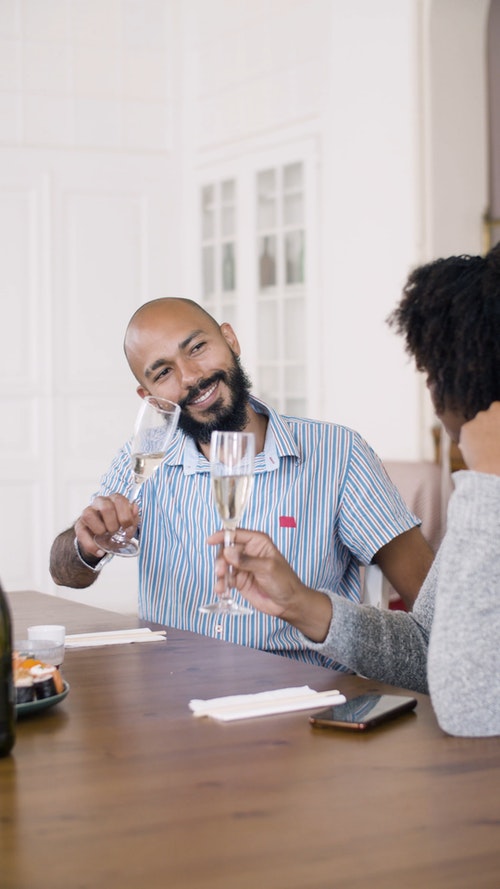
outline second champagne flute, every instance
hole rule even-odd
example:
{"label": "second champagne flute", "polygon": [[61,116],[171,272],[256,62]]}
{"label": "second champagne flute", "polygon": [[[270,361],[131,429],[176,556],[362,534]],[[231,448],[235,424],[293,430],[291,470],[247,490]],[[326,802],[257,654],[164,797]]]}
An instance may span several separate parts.
{"label": "second champagne flute", "polygon": [[[253,484],[255,451],[255,438],[253,433],[214,431],[211,436],[210,455],[210,463],[212,494],[224,527],[224,546],[233,545],[235,532],[241,519],[249,498]],[[251,614],[254,610],[248,606],[233,602],[229,568],[226,577],[226,589],[216,602],[209,603],[201,606],[200,611],[207,613],[234,614]]]}
{"label": "second champagne flute", "polygon": [[[168,446],[176,430],[180,411],[179,405],[166,399],[153,396],[144,398],[137,416],[131,447],[130,459],[134,482],[129,497],[132,503],[136,499],[143,483],[147,481],[163,461]],[[138,540],[128,538],[125,530],[121,528],[116,532],[97,535],[94,540],[106,552],[121,556],[138,556],[139,547]]]}

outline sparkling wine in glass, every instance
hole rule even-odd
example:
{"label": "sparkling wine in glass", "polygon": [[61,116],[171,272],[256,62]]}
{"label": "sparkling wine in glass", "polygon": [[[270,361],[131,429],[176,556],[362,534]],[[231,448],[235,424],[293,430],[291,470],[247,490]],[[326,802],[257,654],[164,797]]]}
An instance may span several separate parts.
{"label": "sparkling wine in glass", "polygon": [[[176,430],[180,411],[179,405],[168,400],[154,396],[147,396],[143,400],[137,416],[131,447],[130,459],[133,483],[129,498],[132,503],[136,500],[142,485],[150,478],[163,461],[169,444]],[[109,553],[125,557],[138,556],[139,544],[135,538],[128,539],[125,529],[121,528],[113,534],[107,533],[96,535],[95,540],[101,549]]]}
{"label": "sparkling wine in glass", "polygon": [[[213,497],[224,527],[224,546],[234,545],[234,536],[247,504],[253,486],[255,449],[255,436],[251,433],[214,431],[211,436],[210,457],[211,484]],[[248,606],[234,602],[231,583],[231,569],[228,568],[226,579],[226,591],[214,602],[202,605],[200,610],[205,613],[236,614],[250,614],[253,610]]]}

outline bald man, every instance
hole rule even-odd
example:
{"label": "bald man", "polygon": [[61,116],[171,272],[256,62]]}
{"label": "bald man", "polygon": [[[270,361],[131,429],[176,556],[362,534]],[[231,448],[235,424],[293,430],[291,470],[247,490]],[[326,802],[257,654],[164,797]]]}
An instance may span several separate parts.
{"label": "bald man", "polygon": [[374,452],[357,433],[338,425],[282,416],[251,394],[251,384],[240,362],[240,345],[229,323],[218,324],[202,307],[189,300],[168,298],[151,301],[139,308],[128,323],[124,343],[126,359],[136,379],[138,396],[157,395],[181,405],[179,428],[159,469],[142,488],[135,504],[128,501],[130,442],[121,447],[92,501],[71,528],[58,535],[51,549],[50,567],[55,583],[80,589],[92,585],[108,558],[94,541],[97,534],[115,531],[121,526],[140,534],[138,612],[145,619],[340,669],[335,660],[309,648],[301,632],[281,619],[263,614],[223,618],[199,610],[212,597],[216,581],[215,561],[206,540],[221,525],[210,492],[209,442],[213,430],[254,432],[256,444],[255,478],[251,499],[245,513],[245,525],[267,532],[304,583],[311,588],[333,590],[354,602],[360,599],[359,564],[377,563],[410,608],[432,563],[433,553],[418,529],[419,520],[409,512]]}

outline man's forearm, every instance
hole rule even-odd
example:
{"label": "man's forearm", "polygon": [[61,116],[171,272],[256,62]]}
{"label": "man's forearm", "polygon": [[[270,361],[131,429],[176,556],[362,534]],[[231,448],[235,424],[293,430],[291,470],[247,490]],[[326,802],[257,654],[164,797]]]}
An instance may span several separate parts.
{"label": "man's forearm", "polygon": [[[78,557],[74,547],[75,533],[73,527],[58,535],[51,548],[49,570],[56,585],[79,589],[88,587],[94,583],[99,575],[90,566],[86,567]],[[89,563],[94,560],[88,557]]]}

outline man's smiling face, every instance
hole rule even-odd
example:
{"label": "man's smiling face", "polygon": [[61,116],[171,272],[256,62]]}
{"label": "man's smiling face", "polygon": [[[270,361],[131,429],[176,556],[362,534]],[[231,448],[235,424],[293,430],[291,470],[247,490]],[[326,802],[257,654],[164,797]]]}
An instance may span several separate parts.
{"label": "man's smiling face", "polygon": [[139,383],[138,392],[141,396],[153,394],[175,401],[182,407],[178,426],[198,442],[208,444],[213,429],[242,430],[247,423],[247,407],[250,383],[239,362],[239,343],[230,325],[224,324],[220,326],[200,307],[188,301],[173,299],[165,299],[151,302],[142,307],[132,319],[126,334],[125,349],[130,366]]}

